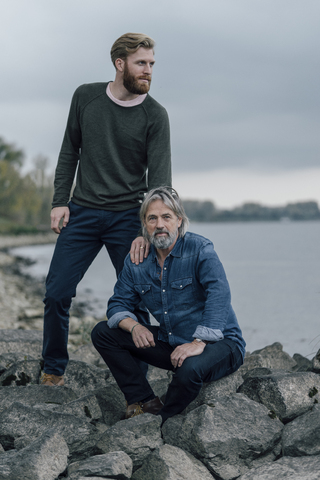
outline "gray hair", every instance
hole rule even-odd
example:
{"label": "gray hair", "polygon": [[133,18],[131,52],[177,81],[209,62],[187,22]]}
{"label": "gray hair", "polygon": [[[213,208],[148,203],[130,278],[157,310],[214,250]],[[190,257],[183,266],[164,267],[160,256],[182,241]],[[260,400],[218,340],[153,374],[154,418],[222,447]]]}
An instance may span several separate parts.
{"label": "gray hair", "polygon": [[146,237],[146,230],[144,224],[146,215],[151,203],[157,200],[162,200],[164,204],[168,206],[175,214],[177,217],[182,219],[181,224],[178,230],[179,232],[179,237],[183,237],[187,230],[189,223],[188,217],[187,217],[183,206],[180,198],[177,192],[173,188],[169,187],[159,187],[149,191],[146,196],[141,206],[140,213],[140,218],[142,226],[142,232],[144,237]]}

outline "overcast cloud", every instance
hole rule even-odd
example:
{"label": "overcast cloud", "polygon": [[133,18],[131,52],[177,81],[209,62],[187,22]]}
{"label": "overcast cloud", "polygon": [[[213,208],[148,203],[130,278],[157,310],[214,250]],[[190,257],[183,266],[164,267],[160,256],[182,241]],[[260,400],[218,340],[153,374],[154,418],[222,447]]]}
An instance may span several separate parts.
{"label": "overcast cloud", "polygon": [[[168,1],[90,0],[3,0],[1,4],[0,56],[1,74],[0,105],[0,136],[24,149],[27,157],[26,168],[31,168],[33,157],[40,153],[49,157],[51,166],[55,166],[65,126],[72,93],[82,83],[112,80],[115,73],[108,54],[113,41],[126,31],[141,31],[156,39],[156,60],[151,95],[168,109],[171,125],[174,181],[183,195],[195,198],[212,198],[219,205],[239,204],[246,199],[273,203],[313,198],[320,201],[320,186],[319,131],[319,88],[320,2],[316,0],[174,0]],[[224,195],[232,183],[232,195]],[[197,177],[197,189],[193,186]]]}

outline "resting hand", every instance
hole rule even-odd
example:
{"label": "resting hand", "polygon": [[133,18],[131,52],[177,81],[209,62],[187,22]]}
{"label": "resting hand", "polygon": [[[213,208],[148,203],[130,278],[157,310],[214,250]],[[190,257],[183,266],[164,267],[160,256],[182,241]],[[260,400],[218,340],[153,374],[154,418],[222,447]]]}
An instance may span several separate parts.
{"label": "resting hand", "polygon": [[62,227],[66,227],[69,221],[70,213],[70,212],[69,208],[65,206],[66,207],[56,207],[52,209],[51,214],[51,228],[55,233],[60,234],[61,230],[59,224],[61,219],[63,218],[63,220]]}
{"label": "resting hand", "polygon": [[176,368],[181,366],[186,358],[199,355],[202,353],[206,345],[206,343],[193,341],[193,342],[180,345],[172,352],[170,357],[172,365]]}
{"label": "resting hand", "polygon": [[138,325],[134,327],[132,331],[132,338],[134,343],[137,348],[145,348],[154,347],[155,345],[154,339],[153,335],[147,328],[140,324],[136,324]]}
{"label": "resting hand", "polygon": [[139,235],[132,243],[130,251],[130,256],[132,263],[138,264],[143,262],[144,258],[147,258],[149,251],[150,246],[149,242],[144,239],[144,237],[140,236]]}

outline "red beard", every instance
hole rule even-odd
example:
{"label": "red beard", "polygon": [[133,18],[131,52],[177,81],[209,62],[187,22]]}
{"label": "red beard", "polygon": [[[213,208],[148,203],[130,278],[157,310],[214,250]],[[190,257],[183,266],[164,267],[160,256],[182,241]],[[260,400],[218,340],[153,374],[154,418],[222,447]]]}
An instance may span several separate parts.
{"label": "red beard", "polygon": [[[151,80],[151,76],[145,75],[141,75],[138,77],[136,77],[130,73],[126,61],[125,64],[124,69],[123,84],[124,86],[130,93],[139,95],[148,93],[148,92],[150,88]],[[138,80],[139,78],[143,78],[148,80],[148,83],[139,83]]]}

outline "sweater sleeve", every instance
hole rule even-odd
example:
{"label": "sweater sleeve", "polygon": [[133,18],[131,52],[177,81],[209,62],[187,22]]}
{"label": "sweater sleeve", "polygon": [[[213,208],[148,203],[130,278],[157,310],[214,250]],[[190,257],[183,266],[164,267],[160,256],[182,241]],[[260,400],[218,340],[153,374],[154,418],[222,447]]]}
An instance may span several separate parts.
{"label": "sweater sleeve", "polygon": [[80,155],[81,141],[81,130],[79,121],[80,109],[78,102],[78,92],[81,87],[79,87],[74,94],[72,99],[64,137],[61,148],[55,173],[54,186],[54,195],[52,205],[52,207],[65,206],[68,204],[75,174]]}
{"label": "sweater sleeve", "polygon": [[170,130],[168,114],[165,109],[161,106],[153,122],[152,122],[148,131],[147,142],[148,181],[148,190],[161,186],[172,186],[171,159],[170,136]]}

